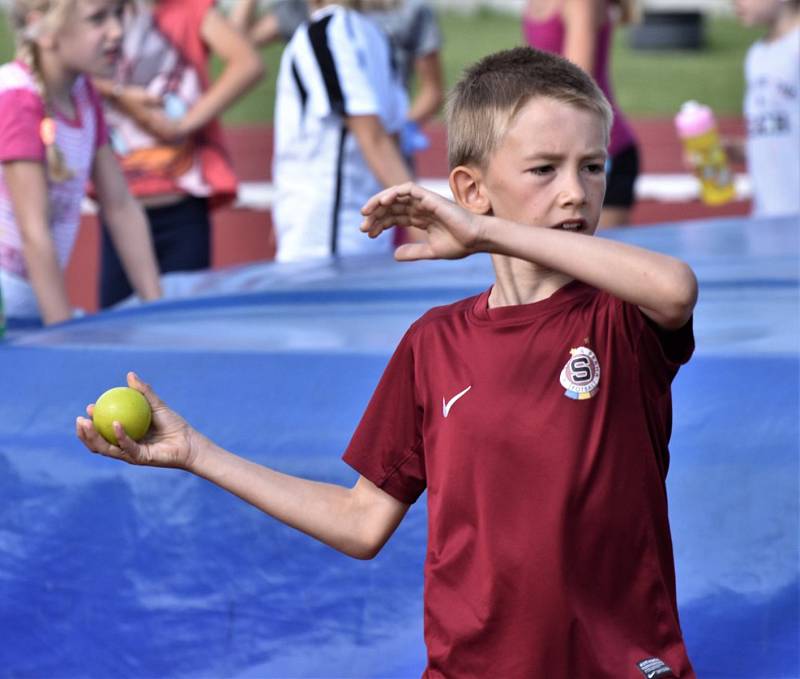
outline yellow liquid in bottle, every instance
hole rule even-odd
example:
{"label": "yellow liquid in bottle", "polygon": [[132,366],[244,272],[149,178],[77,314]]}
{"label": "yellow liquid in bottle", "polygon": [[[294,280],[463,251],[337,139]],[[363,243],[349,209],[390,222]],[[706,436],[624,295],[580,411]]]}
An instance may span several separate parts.
{"label": "yellow liquid in bottle", "polygon": [[733,180],[733,175],[729,167],[726,155],[720,144],[717,132],[713,130],[701,135],[684,139],[684,145],[694,167],[694,172],[701,184],[701,199],[705,204],[713,206],[722,205],[736,198],[736,192]]}

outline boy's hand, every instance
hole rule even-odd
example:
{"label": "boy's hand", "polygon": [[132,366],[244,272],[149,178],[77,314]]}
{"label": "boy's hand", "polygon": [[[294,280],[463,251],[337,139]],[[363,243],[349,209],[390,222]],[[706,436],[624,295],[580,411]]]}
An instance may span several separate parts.
{"label": "boy's hand", "polygon": [[138,443],[127,436],[123,428],[118,422],[113,423],[119,446],[115,446],[104,439],[94,427],[91,419],[94,408],[94,403],[86,407],[89,418],[78,417],[76,421],[76,433],[78,437],[90,451],[122,460],[131,464],[140,465],[189,469],[196,455],[198,433],[181,417],[166,406],[151,389],[149,385],[142,382],[135,373],[131,372],[127,375],[128,386],[142,393],[148,401],[152,411],[152,420],[150,428],[145,437]]}
{"label": "boy's hand", "polygon": [[465,210],[446,198],[412,183],[407,183],[387,189],[372,197],[361,210],[365,218],[360,228],[372,238],[394,226],[416,227],[424,232],[421,242],[404,244],[395,251],[395,258],[403,262],[422,259],[459,259],[478,251],[481,240],[481,217]]}

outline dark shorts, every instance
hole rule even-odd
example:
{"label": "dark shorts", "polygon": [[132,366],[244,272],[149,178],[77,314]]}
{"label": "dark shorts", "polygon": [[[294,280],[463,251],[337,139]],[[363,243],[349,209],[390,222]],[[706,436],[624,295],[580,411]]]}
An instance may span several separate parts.
{"label": "dark shorts", "polygon": [[[154,243],[160,274],[174,271],[192,271],[210,268],[211,234],[208,204],[205,198],[188,197],[175,204],[162,207],[145,209]],[[104,223],[102,233],[99,297],[100,307],[106,308],[119,302],[131,295],[133,291]]]}
{"label": "dark shorts", "polygon": [[634,185],[639,172],[639,155],[637,146],[635,144],[625,148],[610,158],[610,166],[607,173],[607,187],[603,207],[610,207],[629,208],[634,204]]}

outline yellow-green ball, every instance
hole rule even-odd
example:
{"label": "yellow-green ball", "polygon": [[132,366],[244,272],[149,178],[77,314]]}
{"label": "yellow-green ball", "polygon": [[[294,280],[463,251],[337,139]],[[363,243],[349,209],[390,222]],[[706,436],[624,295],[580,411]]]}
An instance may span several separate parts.
{"label": "yellow-green ball", "polygon": [[135,440],[141,439],[147,432],[150,426],[152,414],[150,406],[145,397],[137,390],[127,387],[115,387],[104,392],[97,400],[94,406],[93,417],[93,423],[98,432],[111,444],[119,445],[113,427],[114,420],[120,422],[128,436]]}

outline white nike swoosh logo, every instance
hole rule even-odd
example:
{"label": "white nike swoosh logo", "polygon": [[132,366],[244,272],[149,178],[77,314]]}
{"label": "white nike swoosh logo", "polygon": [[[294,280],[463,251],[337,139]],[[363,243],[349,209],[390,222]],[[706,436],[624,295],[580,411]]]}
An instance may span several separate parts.
{"label": "white nike swoosh logo", "polygon": [[454,396],[446,403],[444,396],[442,399],[442,407],[443,415],[446,419],[453,405],[463,396],[471,389],[471,385],[462,391]]}

